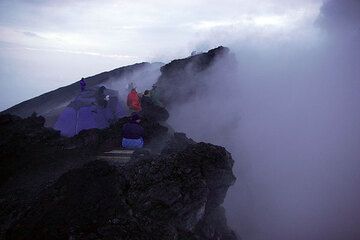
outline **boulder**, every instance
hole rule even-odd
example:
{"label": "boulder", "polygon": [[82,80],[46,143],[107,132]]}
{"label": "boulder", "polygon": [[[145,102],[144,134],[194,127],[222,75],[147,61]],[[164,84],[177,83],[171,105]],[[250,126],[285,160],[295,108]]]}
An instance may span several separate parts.
{"label": "boulder", "polygon": [[8,231],[6,235],[7,239],[237,239],[227,226],[224,212],[220,206],[224,199],[227,189],[234,183],[235,179],[232,170],[233,161],[230,154],[223,148],[204,143],[188,144],[185,149],[171,154],[151,155],[144,158],[134,159],[123,167],[114,167],[105,162],[99,161],[92,162],[79,169],[73,170],[65,174],[53,185],[42,193],[34,203]]}

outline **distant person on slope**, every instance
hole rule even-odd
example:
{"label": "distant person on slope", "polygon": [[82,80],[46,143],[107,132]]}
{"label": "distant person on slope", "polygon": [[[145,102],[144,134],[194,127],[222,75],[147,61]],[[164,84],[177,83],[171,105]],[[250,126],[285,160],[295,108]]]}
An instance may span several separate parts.
{"label": "distant person on slope", "polygon": [[122,142],[122,147],[128,149],[138,149],[143,147],[144,143],[143,137],[144,135],[144,130],[142,126],[140,126],[140,117],[137,113],[133,113],[131,117],[131,121],[123,125],[122,132],[123,137]]}
{"label": "distant person on slope", "polygon": [[136,88],[132,83],[130,86],[131,90],[127,97],[127,105],[131,111],[138,112],[140,112],[142,108],[141,109],[141,105],[138,93],[137,94]]}
{"label": "distant person on slope", "polygon": [[80,81],[80,84],[81,92],[85,90],[86,84],[85,80],[84,79],[83,77]]}
{"label": "distant person on slope", "polygon": [[106,108],[109,100],[110,99],[109,95],[105,95],[105,89],[107,89],[103,86],[101,86],[98,90],[96,96],[96,100],[98,105],[104,108]]}

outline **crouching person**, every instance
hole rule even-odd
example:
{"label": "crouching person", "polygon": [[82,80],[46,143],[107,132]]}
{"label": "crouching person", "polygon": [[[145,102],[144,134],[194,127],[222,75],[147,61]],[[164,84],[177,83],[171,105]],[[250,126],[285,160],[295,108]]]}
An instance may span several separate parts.
{"label": "crouching person", "polygon": [[144,136],[144,130],[142,126],[140,126],[140,117],[138,114],[134,113],[135,114],[132,114],[130,122],[127,123],[123,125],[122,132],[123,136],[122,143],[122,147],[126,149],[138,149],[143,147],[144,145],[143,134]]}

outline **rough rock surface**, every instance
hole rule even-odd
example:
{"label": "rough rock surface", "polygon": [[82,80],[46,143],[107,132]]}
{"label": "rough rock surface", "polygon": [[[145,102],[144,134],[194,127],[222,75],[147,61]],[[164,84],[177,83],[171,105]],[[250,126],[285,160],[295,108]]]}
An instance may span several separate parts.
{"label": "rough rock surface", "polygon": [[235,62],[231,55],[228,48],[220,46],[207,52],[181,59],[175,60],[161,67],[161,75],[156,84],[160,93],[160,99],[167,107],[171,108],[174,103],[179,104],[183,102],[188,101],[199,91],[204,87],[204,74],[208,70],[221,58],[230,58],[229,62]]}
{"label": "rough rock surface", "polygon": [[228,188],[236,181],[232,171],[233,160],[230,155],[224,148],[204,143],[188,144],[185,150],[167,155],[158,155],[132,161],[122,168],[117,168],[101,161],[94,161],[79,169],[73,170],[65,174],[52,186],[41,194],[39,198],[12,227],[7,234],[7,239],[236,239],[234,233],[227,228],[223,211],[221,206]]}
{"label": "rough rock surface", "polygon": [[[238,239],[227,226],[225,212],[221,205],[228,189],[236,181],[232,171],[233,161],[230,154],[223,148],[209,144],[195,142],[182,133],[172,133],[171,127],[158,123],[169,118],[167,110],[156,111],[159,116],[145,116],[141,124],[145,128],[144,144],[148,150],[135,152],[127,165],[123,166],[95,160],[97,154],[120,147],[121,128],[129,119],[125,117],[112,124],[109,128],[84,130],[72,138],[64,138],[55,130],[44,127],[45,119],[35,115],[24,119],[10,115],[0,115],[0,239],[116,239],[229,240]],[[157,84],[160,91],[160,96],[165,106],[171,106],[175,102],[189,101],[200,88],[203,73],[209,69],[219,57],[228,55],[228,48],[219,47],[208,52],[172,62],[160,69],[162,73]],[[78,86],[74,84],[43,95],[8,109],[14,113],[28,115],[31,110],[49,111],[49,106],[58,108],[60,103],[71,97]],[[122,68],[92,77],[92,84],[102,83],[114,74],[119,75],[144,67],[143,64],[128,68]],[[62,97],[61,91],[69,92]]]}
{"label": "rough rock surface", "polygon": [[11,115],[0,115],[0,185],[10,177],[16,171],[21,168],[24,168],[31,164],[32,165],[40,164],[45,161],[53,155],[60,154],[62,149],[61,138],[59,132],[51,129],[47,129],[43,127],[45,120],[43,117],[38,117],[34,115],[26,119],[22,119],[19,117]]}
{"label": "rough rock surface", "polygon": [[[45,119],[41,116],[33,115],[25,119],[12,115],[6,114],[0,116],[0,186],[18,171],[29,167],[33,168],[39,165],[61,161],[68,156],[76,160],[79,157],[88,157],[102,151],[106,151],[120,146],[120,141],[122,137],[122,126],[129,121],[128,117],[120,119],[108,128],[102,130],[98,129],[91,129],[82,131],[77,135],[72,138],[61,137],[59,131],[44,127]],[[163,137],[167,134],[168,129],[157,122],[152,122],[145,119],[141,123],[145,130],[144,140],[146,144]]]}
{"label": "rough rock surface", "polygon": [[102,161],[94,161],[97,153],[119,146],[122,125],[129,120],[125,117],[104,130],[93,129],[84,131],[72,138],[61,137],[57,131],[44,127],[44,118],[34,115],[25,119],[9,115],[0,115],[0,132],[2,136],[0,144],[2,183],[0,187],[0,238],[9,239],[236,239],[235,235],[227,226],[224,211],[221,206],[228,188],[236,181],[232,171],[233,161],[230,154],[223,148],[209,144],[195,142],[181,133],[169,134],[166,128],[158,123],[145,120],[141,123],[145,129],[145,141],[147,146],[152,146],[151,142],[158,142],[170,138],[164,146],[153,149],[151,154],[134,154],[132,161],[123,167],[114,166]]}

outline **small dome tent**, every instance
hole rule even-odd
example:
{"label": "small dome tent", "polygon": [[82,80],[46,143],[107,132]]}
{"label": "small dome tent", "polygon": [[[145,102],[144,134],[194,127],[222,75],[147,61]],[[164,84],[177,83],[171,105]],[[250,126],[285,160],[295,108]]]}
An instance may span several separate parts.
{"label": "small dome tent", "polygon": [[111,122],[125,116],[124,106],[120,103],[117,91],[112,90],[101,87],[96,87],[87,89],[80,93],[63,111],[59,116],[54,126],[54,129],[59,130],[63,136],[71,137],[77,134],[82,130],[86,129],[97,128],[101,129],[109,126]]}

